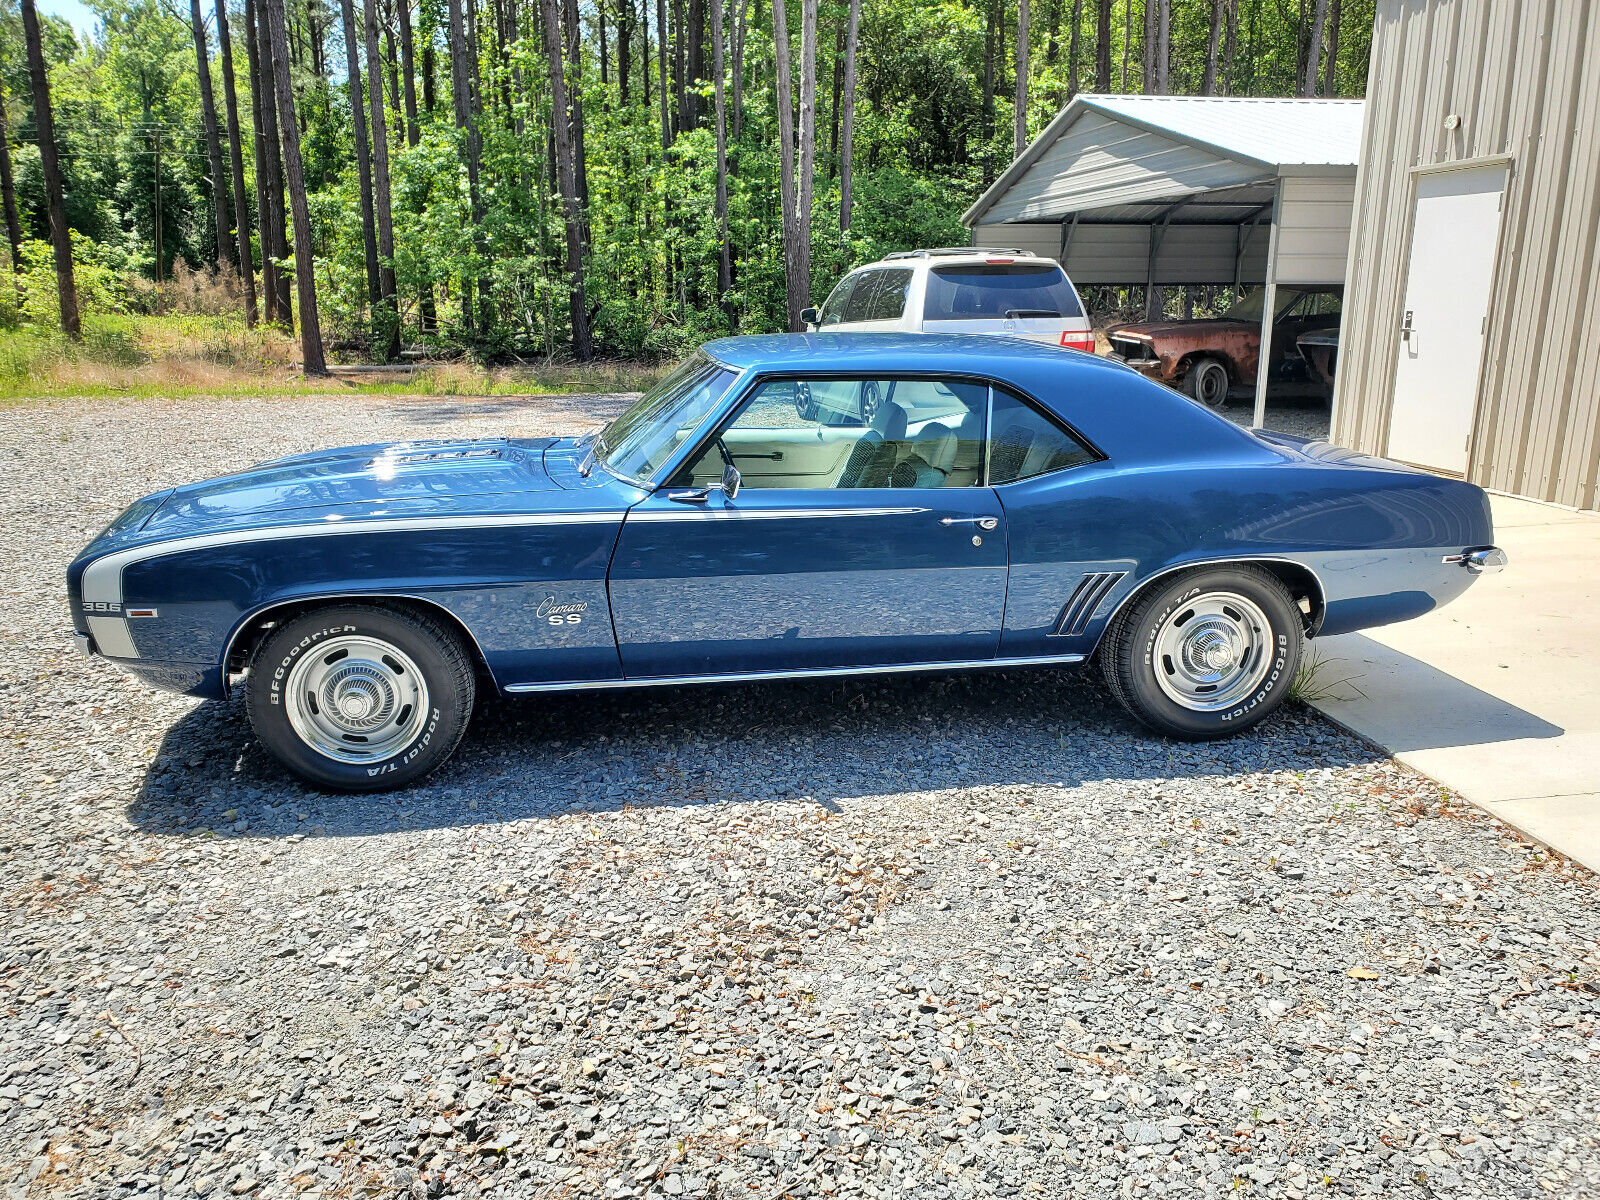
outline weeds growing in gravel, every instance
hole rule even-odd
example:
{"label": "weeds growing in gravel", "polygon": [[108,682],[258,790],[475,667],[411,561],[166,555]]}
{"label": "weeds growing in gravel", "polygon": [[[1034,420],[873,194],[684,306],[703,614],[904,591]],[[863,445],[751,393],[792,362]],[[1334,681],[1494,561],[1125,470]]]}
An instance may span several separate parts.
{"label": "weeds growing in gravel", "polygon": [[1289,697],[1306,704],[1313,704],[1327,700],[1347,701],[1366,697],[1366,693],[1354,682],[1360,675],[1331,677],[1330,668],[1338,661],[1325,658],[1314,648],[1309,648],[1302,660],[1295,679],[1290,688]]}

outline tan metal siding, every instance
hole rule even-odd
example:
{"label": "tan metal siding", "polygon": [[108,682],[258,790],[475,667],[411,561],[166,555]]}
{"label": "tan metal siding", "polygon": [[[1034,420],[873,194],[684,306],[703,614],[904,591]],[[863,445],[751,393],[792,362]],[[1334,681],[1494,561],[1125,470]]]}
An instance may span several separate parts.
{"label": "tan metal siding", "polygon": [[[1073,233],[1063,267],[1078,285],[1099,284],[1144,285],[1149,271],[1149,246],[1153,227],[1148,224],[1079,224]],[[1237,238],[1235,225],[1168,226],[1156,260],[1155,281],[1161,284],[1230,284],[1234,281]],[[1051,223],[986,223],[973,226],[973,244],[978,247],[1014,247],[1052,258],[1059,256],[1062,225]],[[1264,223],[1246,227],[1246,239],[1237,270],[1241,284],[1259,284],[1264,280],[1270,227]],[[1337,259],[1342,272],[1343,256]]]}
{"label": "tan metal siding", "polygon": [[973,246],[980,248],[1006,248],[1024,250],[1043,257],[1057,258],[1060,250],[1061,226],[1054,223],[987,224],[973,226]]}
{"label": "tan metal siding", "polygon": [[[1430,0],[1378,0],[1351,252],[1333,437],[1362,450],[1384,452],[1409,251],[1415,170],[1504,155],[1510,163],[1469,475],[1484,486],[1585,508],[1600,507],[1600,316],[1600,53],[1600,6],[1579,0]],[[1460,129],[1444,129],[1447,114],[1460,115]]]}
{"label": "tan metal siding", "polygon": [[1355,183],[1354,179],[1285,177],[1282,182],[1282,200],[1279,208],[1276,277],[1278,283],[1343,283],[1348,252]]}

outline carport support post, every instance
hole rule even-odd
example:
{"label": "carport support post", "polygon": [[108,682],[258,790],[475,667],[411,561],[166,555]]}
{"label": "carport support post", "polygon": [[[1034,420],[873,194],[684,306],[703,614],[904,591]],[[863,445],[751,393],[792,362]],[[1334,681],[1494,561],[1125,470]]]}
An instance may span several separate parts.
{"label": "carport support post", "polygon": [[1262,322],[1256,377],[1256,390],[1252,427],[1264,427],[1265,420],[1270,356],[1275,312],[1276,274],[1276,253],[1282,196],[1281,181],[1275,189],[1267,260]]}

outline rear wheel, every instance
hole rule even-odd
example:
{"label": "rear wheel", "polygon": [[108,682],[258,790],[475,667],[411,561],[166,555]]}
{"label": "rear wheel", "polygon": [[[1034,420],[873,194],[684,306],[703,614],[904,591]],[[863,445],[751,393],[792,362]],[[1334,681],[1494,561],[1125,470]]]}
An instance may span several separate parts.
{"label": "rear wheel", "polygon": [[1126,608],[1108,629],[1100,652],[1104,673],[1114,695],[1136,717],[1159,733],[1199,741],[1234,734],[1257,724],[1282,704],[1296,675],[1304,642],[1300,611],[1278,578],[1252,566],[1197,569],[1157,586]]}
{"label": "rear wheel", "polygon": [[1214,358],[1202,358],[1192,364],[1187,377],[1187,386],[1190,396],[1210,408],[1220,408],[1226,403],[1230,386],[1227,368],[1222,362]]}
{"label": "rear wheel", "polygon": [[253,657],[247,687],[247,707],[253,728],[268,750],[293,773],[315,786],[343,791],[379,791],[406,786],[428,775],[451,755],[464,734],[474,701],[475,683],[471,657],[456,632],[430,617],[409,610],[372,606],[341,606],[322,609],[291,619],[266,638]]}

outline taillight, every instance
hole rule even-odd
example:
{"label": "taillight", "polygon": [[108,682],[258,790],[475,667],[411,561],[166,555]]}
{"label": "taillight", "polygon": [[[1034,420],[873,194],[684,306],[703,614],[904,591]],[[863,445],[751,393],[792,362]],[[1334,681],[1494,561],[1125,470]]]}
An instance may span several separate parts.
{"label": "taillight", "polygon": [[1001,265],[1014,263],[1016,259],[1009,257],[990,257],[985,260],[987,265]]}
{"label": "taillight", "polygon": [[1060,338],[1060,347],[1073,349],[1092,354],[1095,349],[1095,340],[1093,332],[1063,331]]}

